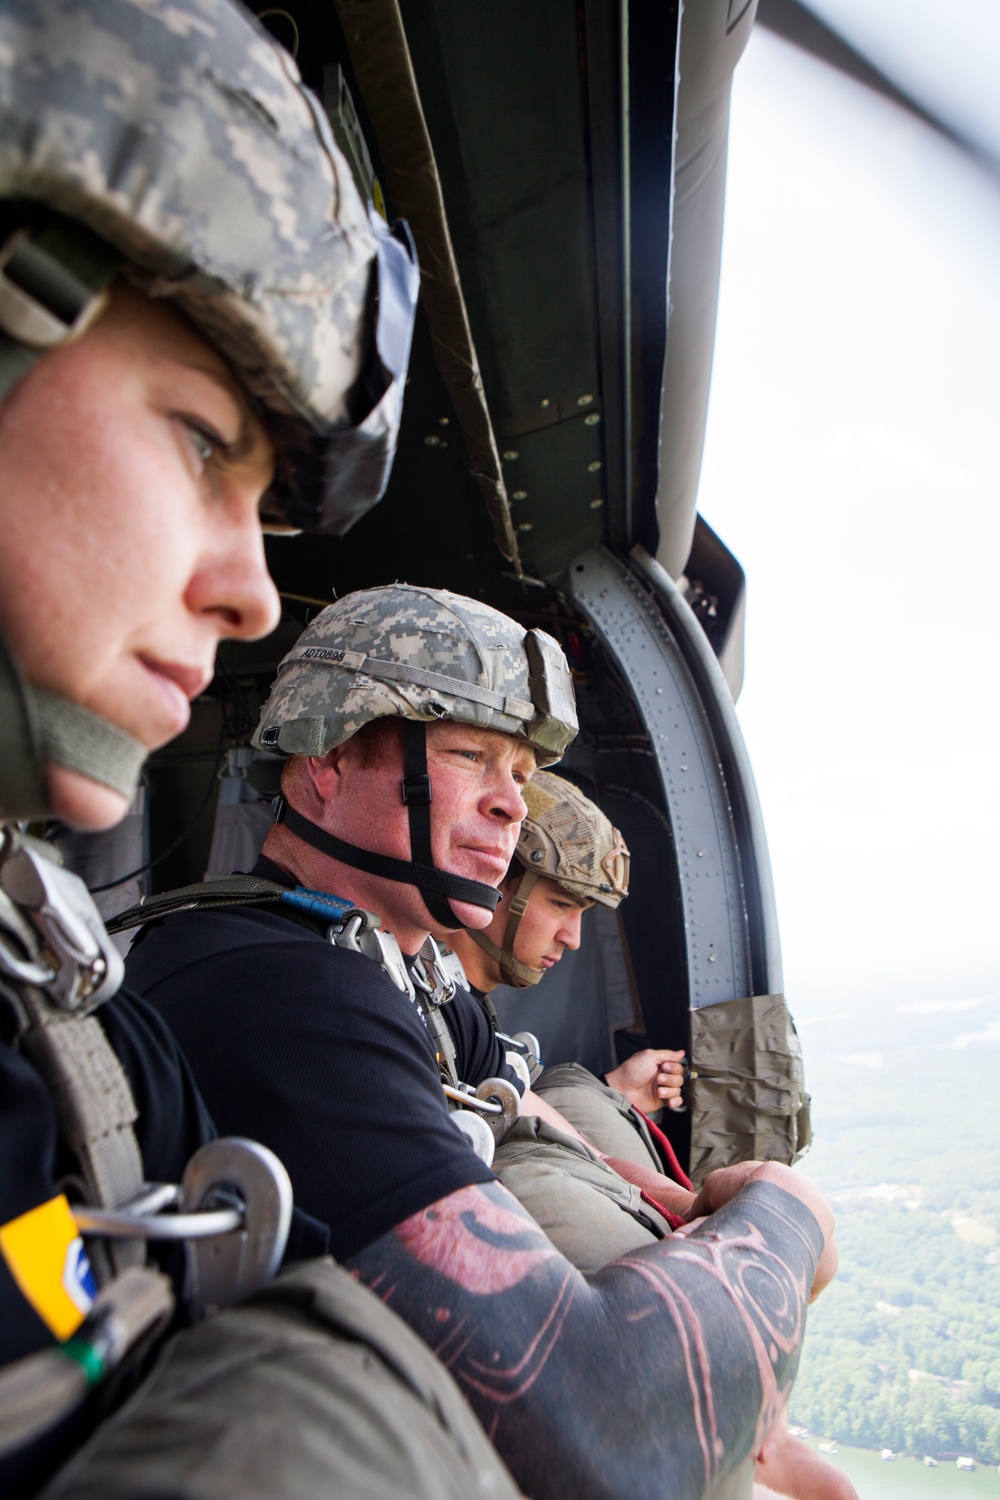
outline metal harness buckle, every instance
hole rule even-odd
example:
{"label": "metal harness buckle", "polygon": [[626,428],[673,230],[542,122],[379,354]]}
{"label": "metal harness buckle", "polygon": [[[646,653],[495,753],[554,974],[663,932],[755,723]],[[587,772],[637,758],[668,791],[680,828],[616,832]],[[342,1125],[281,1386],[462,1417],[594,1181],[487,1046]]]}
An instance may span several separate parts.
{"label": "metal harness buckle", "polygon": [[355,911],[348,914],[341,925],[332,925],[328,930],[329,939],[335,946],[359,953],[378,964],[395,985],[413,1002],[416,998],[414,987],[396,938],[373,924],[363,911]]}
{"label": "metal harness buckle", "polygon": [[456,992],[459,981],[454,966],[448,963],[448,957],[436,940],[429,935],[411,965],[410,970],[414,985],[427,999],[431,1005],[438,1006],[451,1002]]}
{"label": "metal harness buckle", "polygon": [[118,991],[124,976],[123,958],[106,933],[98,910],[83,881],[60,866],[42,847],[7,829],[0,863],[0,904],[0,972],[21,983],[44,987],[50,1002],[67,1013],[87,1014]]}
{"label": "metal harness buckle", "polygon": [[285,1250],[291,1221],[293,1199],[291,1182],[278,1156],[257,1142],[231,1137],[207,1142],[189,1160],[180,1185],[147,1183],[132,1201],[117,1210],[95,1209],[85,1205],[73,1205],[74,1220],[84,1236],[185,1242],[188,1262],[188,1306],[198,1318],[245,1299],[276,1274]]}
{"label": "metal harness buckle", "polygon": [[470,1085],[460,1084],[458,1090],[443,1084],[445,1095],[460,1107],[451,1111],[449,1118],[465,1135],[475,1151],[488,1166],[492,1165],[495,1150],[516,1122],[520,1114],[520,1097],[515,1087],[505,1079],[493,1078],[483,1081],[474,1091]]}

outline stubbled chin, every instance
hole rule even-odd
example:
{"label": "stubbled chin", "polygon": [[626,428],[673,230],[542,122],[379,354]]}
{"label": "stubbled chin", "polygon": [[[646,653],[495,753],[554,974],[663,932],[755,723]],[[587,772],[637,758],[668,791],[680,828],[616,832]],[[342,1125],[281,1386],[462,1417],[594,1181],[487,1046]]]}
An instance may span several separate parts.
{"label": "stubbled chin", "polygon": [[86,831],[99,831],[107,829],[120,822],[128,811],[129,801],[116,792],[74,771],[49,763],[46,767],[46,780],[52,813],[71,826]]}

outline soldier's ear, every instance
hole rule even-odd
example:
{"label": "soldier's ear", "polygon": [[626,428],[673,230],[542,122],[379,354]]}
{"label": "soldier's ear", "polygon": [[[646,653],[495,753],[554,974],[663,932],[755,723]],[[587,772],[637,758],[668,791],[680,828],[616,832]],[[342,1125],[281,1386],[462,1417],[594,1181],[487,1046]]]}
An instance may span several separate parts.
{"label": "soldier's ear", "polygon": [[313,790],[321,800],[325,800],[336,793],[342,783],[345,763],[353,758],[350,754],[350,740],[344,744],[335,747],[322,756],[310,756],[302,758],[304,772]]}

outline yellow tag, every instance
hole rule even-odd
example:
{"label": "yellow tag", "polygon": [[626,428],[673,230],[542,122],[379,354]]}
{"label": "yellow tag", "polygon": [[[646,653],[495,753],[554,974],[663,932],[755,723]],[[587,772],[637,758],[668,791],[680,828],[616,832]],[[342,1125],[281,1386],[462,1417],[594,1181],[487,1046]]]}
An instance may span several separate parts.
{"label": "yellow tag", "polygon": [[55,1337],[61,1341],[68,1339],[78,1328],[92,1305],[96,1292],[93,1274],[66,1197],[60,1195],[0,1227],[0,1251],[21,1291]]}

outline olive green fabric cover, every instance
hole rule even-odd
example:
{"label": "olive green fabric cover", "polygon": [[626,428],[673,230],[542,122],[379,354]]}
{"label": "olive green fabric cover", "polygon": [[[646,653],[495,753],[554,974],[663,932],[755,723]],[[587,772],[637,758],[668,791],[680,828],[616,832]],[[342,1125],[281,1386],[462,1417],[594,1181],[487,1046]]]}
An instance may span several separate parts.
{"label": "olive green fabric cover", "polygon": [[545,1069],[535,1086],[535,1091],[562,1114],[594,1146],[603,1154],[662,1171],[662,1164],[645,1121],[630,1105],[626,1097],[603,1082],[579,1063],[567,1063]]}
{"label": "olive green fabric cover", "polygon": [[173,1337],[139,1392],[105,1424],[44,1492],[46,1500],[260,1500],[401,1500],[518,1500],[520,1493],[448,1373],[410,1329],[347,1272],[330,1259],[305,1263],[286,1273],[244,1306],[223,1313]]}
{"label": "olive green fabric cover", "polygon": [[[663,1239],[670,1231],[666,1221],[642,1201],[639,1191],[580,1143],[537,1117],[523,1116],[497,1149],[493,1167],[504,1186],[517,1197],[564,1256],[585,1274],[594,1274],[611,1261]],[[561,1109],[564,1100],[574,1112],[573,1124],[583,1132],[587,1126],[609,1143],[602,1151],[660,1169],[659,1160],[629,1120],[629,1106],[622,1096],[575,1063],[548,1069],[538,1083],[548,1102]],[[738,1470],[709,1491],[703,1500],[752,1500],[753,1462],[745,1461]]]}
{"label": "olive green fabric cover", "polygon": [[609,1262],[671,1233],[667,1221],[642,1200],[639,1189],[627,1182],[585,1145],[536,1116],[522,1116],[497,1148],[492,1168],[502,1183],[529,1212],[560,1252],[584,1274],[596,1272]]}
{"label": "olive green fabric cover", "polygon": [[689,1173],[696,1186],[714,1169],[749,1160],[773,1160],[791,1164],[803,1154],[811,1141],[810,1098],[805,1092],[800,1041],[782,995],[765,995],[734,1000],[691,1011],[691,1064],[692,1149]]}

